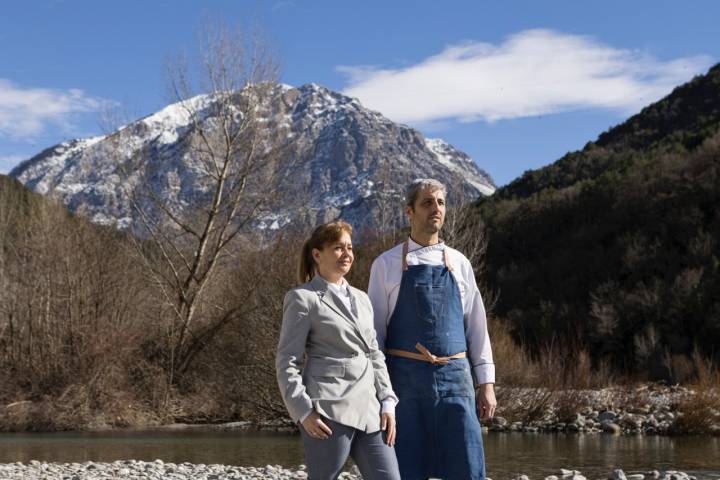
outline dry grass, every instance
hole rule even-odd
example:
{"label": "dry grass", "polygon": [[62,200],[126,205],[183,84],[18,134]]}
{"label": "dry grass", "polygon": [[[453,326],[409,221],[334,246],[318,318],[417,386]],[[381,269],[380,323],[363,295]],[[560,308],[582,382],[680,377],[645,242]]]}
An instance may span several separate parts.
{"label": "dry grass", "polygon": [[691,393],[678,402],[675,406],[680,415],[672,425],[672,433],[679,434],[705,434],[718,433],[712,429],[720,425],[720,371],[711,360],[702,356],[696,349],[692,357],[695,373],[694,381],[690,385]]}
{"label": "dry grass", "polygon": [[489,329],[492,342],[494,360],[497,367],[497,380],[500,385],[547,388],[553,390],[600,388],[612,385],[617,379],[607,362],[601,361],[594,366],[588,351],[580,348],[568,349],[550,341],[537,355],[531,355],[526,349],[515,342],[505,322],[490,318]]}
{"label": "dry grass", "polygon": [[488,327],[491,338],[494,361],[497,367],[496,375],[498,384],[506,386],[535,386],[541,382],[539,366],[531,360],[528,353],[514,341],[506,324],[498,320],[490,318]]}
{"label": "dry grass", "polygon": [[498,387],[497,391],[498,409],[498,415],[512,421],[521,421],[525,423],[542,420],[549,412],[553,394],[549,390],[532,388],[526,389]]}
{"label": "dry grass", "polygon": [[709,434],[714,433],[712,427],[720,424],[720,395],[716,389],[712,389],[696,390],[679,402],[676,407],[678,411],[678,417],[672,425],[671,433],[676,434]]}
{"label": "dry grass", "polygon": [[553,404],[557,418],[562,422],[568,422],[574,419],[577,413],[579,413],[583,408],[588,406],[586,394],[585,396],[582,391],[576,390],[562,390],[558,391],[555,391],[553,397]]}

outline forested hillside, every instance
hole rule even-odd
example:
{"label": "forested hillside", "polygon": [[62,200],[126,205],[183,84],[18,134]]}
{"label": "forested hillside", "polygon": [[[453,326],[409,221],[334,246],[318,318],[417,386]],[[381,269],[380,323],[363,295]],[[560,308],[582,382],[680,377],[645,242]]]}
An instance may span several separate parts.
{"label": "forested hillside", "polygon": [[596,364],[604,362],[623,372],[675,380],[692,375],[691,353],[697,348],[704,356],[720,356],[720,165],[720,69],[719,65],[606,133],[580,151],[571,153],[548,167],[532,171],[478,203],[471,222],[482,227],[489,241],[483,280],[500,292],[494,313],[510,325],[516,338],[538,352],[551,343],[569,353],[577,349],[589,349]]}

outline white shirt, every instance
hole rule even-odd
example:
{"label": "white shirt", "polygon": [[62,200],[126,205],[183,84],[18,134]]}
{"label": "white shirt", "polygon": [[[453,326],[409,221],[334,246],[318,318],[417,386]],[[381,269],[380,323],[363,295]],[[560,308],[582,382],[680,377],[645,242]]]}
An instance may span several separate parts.
{"label": "white shirt", "polygon": [[[468,354],[475,378],[477,384],[495,383],[495,370],[487,327],[486,313],[470,262],[462,253],[441,243],[425,247],[410,239],[407,257],[407,265],[429,264],[434,265],[444,265],[444,249],[448,249],[449,261],[459,289],[464,313],[465,333],[468,349]],[[402,275],[402,243],[380,255],[373,263],[371,269],[368,292],[374,311],[374,321],[379,349],[384,350],[388,324],[397,301]]]}
{"label": "white shirt", "polygon": [[353,314],[353,315],[357,316],[357,309],[354,298],[352,296],[346,280],[343,277],[341,280],[341,284],[332,283],[326,281],[328,286],[343,303],[347,310]]}

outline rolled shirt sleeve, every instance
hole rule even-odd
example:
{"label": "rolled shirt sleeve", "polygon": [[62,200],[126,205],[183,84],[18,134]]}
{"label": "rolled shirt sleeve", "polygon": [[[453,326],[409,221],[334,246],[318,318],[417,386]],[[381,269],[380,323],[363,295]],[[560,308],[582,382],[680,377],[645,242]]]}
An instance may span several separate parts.
{"label": "rolled shirt sleeve", "polygon": [[487,317],[483,301],[477,285],[470,261],[465,260],[462,270],[464,279],[468,286],[466,293],[464,308],[465,323],[468,352],[476,383],[479,384],[495,383],[495,368],[487,325]]}

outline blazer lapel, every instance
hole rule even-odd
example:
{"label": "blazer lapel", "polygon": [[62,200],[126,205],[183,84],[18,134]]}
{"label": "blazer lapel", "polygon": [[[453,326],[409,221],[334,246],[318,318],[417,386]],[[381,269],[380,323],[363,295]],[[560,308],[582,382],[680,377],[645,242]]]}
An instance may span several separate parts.
{"label": "blazer lapel", "polygon": [[338,296],[334,290],[328,289],[325,296],[326,297],[333,302],[336,307],[340,309],[343,315],[354,323],[356,323],[356,316],[350,311],[348,309],[344,302]]}
{"label": "blazer lapel", "polygon": [[350,289],[354,297],[358,317],[365,315],[369,316],[372,320],[373,314],[371,305],[366,304],[364,296],[363,297],[363,292],[351,286]]}
{"label": "blazer lapel", "polygon": [[344,319],[351,324],[358,335],[366,345],[368,345],[358,326],[353,315],[347,309],[343,303],[328,287],[325,281],[316,275],[311,282],[319,296],[321,301],[329,307]]}

